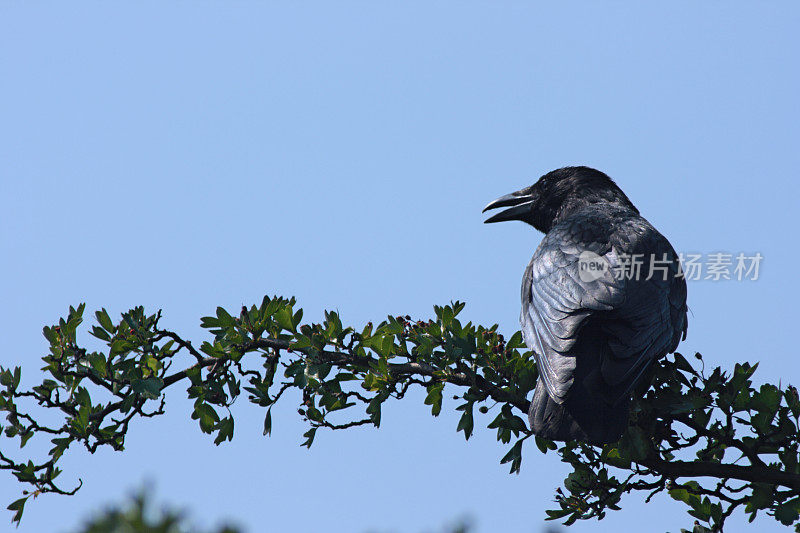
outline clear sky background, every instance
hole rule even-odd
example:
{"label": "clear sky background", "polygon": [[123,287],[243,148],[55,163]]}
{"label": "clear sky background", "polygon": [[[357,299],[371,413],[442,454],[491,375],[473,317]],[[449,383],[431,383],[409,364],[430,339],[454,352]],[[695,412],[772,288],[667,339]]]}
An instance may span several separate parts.
{"label": "clear sky background", "polygon": [[[466,300],[465,318],[516,331],[521,275],[541,236],[520,222],[485,226],[480,210],[488,202],[566,164],[587,164],[607,172],[680,252],[760,252],[764,257],[759,281],[689,282],[690,328],[681,352],[701,351],[710,364],[731,368],[736,361],[762,361],[755,380],[800,384],[800,361],[796,349],[798,285],[797,213],[800,124],[798,64],[800,9],[797,3],[663,2],[643,6],[620,2],[559,3],[559,7],[520,2],[289,3],[223,2],[3,2],[0,12],[0,365],[23,365],[23,383],[34,385],[46,343],[40,331],[79,302],[117,314],[135,305],[164,310],[163,324],[201,342],[199,320],[220,305],[233,309],[260,301],[265,293],[297,296],[309,319],[320,320],[324,309],[337,308],[346,322],[358,326],[391,313],[428,317],[434,304]],[[292,398],[273,411],[273,437],[262,437],[263,411],[239,401],[234,442],[218,447],[189,418],[191,407],[180,388],[168,391],[168,415],[133,426],[124,453],[68,451],[62,482],[83,478],[84,488],[72,498],[48,495],[28,504],[20,532],[71,531],[103,504],[118,502],[149,479],[160,501],[185,508],[199,525],[231,520],[251,531],[429,531],[468,515],[479,532],[537,532],[565,471],[555,456],[526,446],[521,475],[511,477],[499,460],[507,452],[481,418],[469,443],[457,432],[452,399],[435,419],[419,394],[385,407],[382,428],[319,433],[311,451],[299,447],[304,429]],[[633,495],[603,521],[577,524],[570,531],[675,531],[691,523],[682,506],[661,495],[648,505]],[[0,472],[0,503],[11,502],[22,489],[9,474]],[[781,531],[772,519],[761,519],[761,531]],[[725,531],[747,528],[739,514]]]}

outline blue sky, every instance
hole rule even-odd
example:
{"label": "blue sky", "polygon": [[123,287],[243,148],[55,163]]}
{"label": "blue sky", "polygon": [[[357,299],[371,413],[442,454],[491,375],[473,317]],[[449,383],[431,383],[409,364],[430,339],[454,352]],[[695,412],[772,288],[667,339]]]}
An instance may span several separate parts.
{"label": "blue sky", "polygon": [[[800,364],[794,345],[799,255],[796,244],[800,123],[798,65],[800,9],[796,3],[561,3],[558,7],[515,2],[277,3],[209,2],[88,3],[0,3],[0,346],[0,365],[23,365],[23,382],[33,385],[46,344],[40,331],[78,302],[119,313],[137,304],[164,311],[164,324],[200,341],[199,319],[217,307],[257,303],[265,293],[297,296],[309,319],[321,319],[323,309],[337,308],[346,322],[357,325],[393,314],[431,315],[433,304],[466,300],[465,317],[512,332],[518,328],[519,282],[540,235],[521,223],[483,226],[480,210],[488,202],[566,164],[588,164],[609,173],[680,252],[760,252],[764,257],[759,281],[689,283],[690,333],[680,351],[704,353],[709,365],[761,360],[757,381],[799,382]],[[184,508],[202,525],[231,519],[249,530],[417,532],[437,528],[462,516],[472,516],[477,531],[541,532],[545,509],[566,472],[554,457],[527,447],[521,475],[509,476],[493,431],[480,428],[467,444],[455,431],[454,401],[433,419],[420,395],[385,408],[382,428],[319,434],[311,451],[298,447],[304,429],[290,401],[273,413],[273,437],[261,436],[262,412],[239,401],[235,440],[218,448],[198,430],[181,390],[168,391],[168,416],[135,425],[123,453],[69,451],[64,481],[82,476],[85,486],[74,498],[46,496],[29,505],[20,532],[69,531],[101,505],[119,500],[149,479],[161,501]],[[682,506],[660,497],[648,505],[630,496],[621,511],[569,531],[675,531],[689,523]],[[9,475],[0,479],[0,502],[17,499],[20,488]],[[763,531],[779,530],[770,520],[762,521]],[[729,530],[745,528],[740,515]]]}

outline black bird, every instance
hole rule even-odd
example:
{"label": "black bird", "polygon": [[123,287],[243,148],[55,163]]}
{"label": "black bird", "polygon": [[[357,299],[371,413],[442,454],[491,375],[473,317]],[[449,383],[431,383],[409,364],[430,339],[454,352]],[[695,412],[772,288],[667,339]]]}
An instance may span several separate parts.
{"label": "black bird", "polygon": [[583,166],[559,168],[541,177],[534,185],[494,200],[483,211],[509,206],[484,222],[522,220],[545,234],[524,273],[521,295],[523,304],[520,319],[525,344],[533,351],[540,374],[528,414],[532,431],[543,438],[562,441],[577,440],[599,445],[619,440],[627,427],[631,393],[641,383],[648,384],[652,362],[675,350],[687,331],[686,286],[677,255],[669,242],[643,216],[610,177],[597,170]]}

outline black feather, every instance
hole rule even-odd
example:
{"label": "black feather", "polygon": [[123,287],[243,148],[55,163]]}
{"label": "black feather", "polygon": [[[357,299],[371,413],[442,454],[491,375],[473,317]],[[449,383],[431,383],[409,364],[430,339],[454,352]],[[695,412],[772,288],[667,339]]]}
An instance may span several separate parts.
{"label": "black feather", "polygon": [[[603,173],[587,167],[568,167],[548,173],[532,186],[516,193],[529,207],[514,207],[514,218],[525,221],[546,234],[533,256],[523,276],[521,324],[525,342],[534,353],[541,374],[529,412],[530,427],[539,436],[553,440],[577,440],[597,444],[613,442],[620,438],[627,425],[631,391],[647,377],[651,364],[676,348],[687,328],[686,285],[680,271],[678,257],[671,245],[639,212],[617,185]],[[606,270],[596,279],[582,279],[580,257],[583,252],[592,252],[606,263]],[[628,256],[640,258],[639,275],[619,275]]]}

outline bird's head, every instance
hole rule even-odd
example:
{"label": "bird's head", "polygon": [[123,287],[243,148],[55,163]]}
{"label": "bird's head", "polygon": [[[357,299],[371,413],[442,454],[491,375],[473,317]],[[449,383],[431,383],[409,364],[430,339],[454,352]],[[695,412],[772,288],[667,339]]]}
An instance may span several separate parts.
{"label": "bird's head", "polygon": [[487,205],[482,212],[502,207],[508,208],[488,218],[484,223],[491,223],[512,220],[520,220],[531,225],[540,231],[547,233],[555,222],[580,208],[593,203],[613,204],[633,211],[638,214],[638,211],[625,194],[614,182],[611,178],[602,172],[585,166],[561,168],[547,173],[531,186],[498,198]]}

